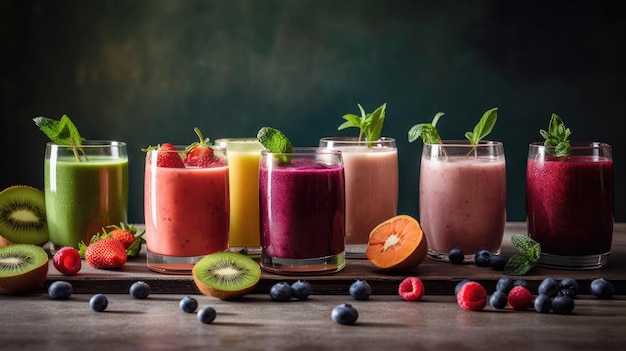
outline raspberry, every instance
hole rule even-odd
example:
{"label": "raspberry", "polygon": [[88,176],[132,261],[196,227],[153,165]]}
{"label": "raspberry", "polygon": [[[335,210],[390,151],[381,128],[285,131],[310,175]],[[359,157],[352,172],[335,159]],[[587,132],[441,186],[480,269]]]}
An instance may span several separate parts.
{"label": "raspberry", "polygon": [[419,278],[415,277],[406,277],[400,284],[398,290],[399,295],[406,301],[417,301],[421,299],[425,292],[425,290],[422,282]]}
{"label": "raspberry", "polygon": [[508,293],[508,304],[515,310],[523,310],[528,308],[533,305],[533,296],[531,292],[526,288],[522,286],[516,286]]}
{"label": "raspberry", "polygon": [[478,282],[471,281],[466,283],[461,287],[456,296],[458,305],[462,308],[466,310],[475,311],[480,311],[486,306],[487,302],[487,294],[485,288]]}
{"label": "raspberry", "polygon": [[75,248],[71,247],[63,247],[54,254],[53,259],[53,264],[58,271],[63,274],[68,276],[75,275],[81,268],[82,261],[79,252]]}

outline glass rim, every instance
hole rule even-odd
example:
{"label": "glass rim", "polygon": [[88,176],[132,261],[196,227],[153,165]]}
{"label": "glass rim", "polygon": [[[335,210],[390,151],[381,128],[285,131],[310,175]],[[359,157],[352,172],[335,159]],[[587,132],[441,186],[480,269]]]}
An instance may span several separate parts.
{"label": "glass rim", "polygon": [[324,147],[293,147],[291,152],[273,152],[267,149],[261,151],[262,155],[287,155],[294,156],[315,155],[340,155],[342,154],[340,150],[326,148]]}
{"label": "glass rim", "polygon": [[492,147],[503,146],[503,143],[499,141],[487,140],[483,140],[479,141],[477,145],[473,145],[467,140],[442,140],[442,142],[437,144],[424,143],[424,146],[435,147]]}
{"label": "glass rim", "polygon": [[237,142],[241,142],[245,143],[252,142],[258,142],[260,143],[257,138],[253,137],[229,137],[227,138],[221,138],[215,139],[214,144],[220,143]]}
{"label": "glass rim", "polygon": [[[575,150],[592,149],[596,149],[611,148],[610,144],[604,142],[590,141],[570,141],[570,145],[571,149]],[[555,149],[557,146],[548,146],[544,145],[544,142],[533,142],[529,144],[529,148],[542,149]]]}
{"label": "glass rim", "polygon": [[[149,153],[160,152],[169,153],[173,152],[178,153],[185,152],[187,147],[189,147],[189,145],[184,145],[172,144],[172,146],[177,150],[161,150],[160,148],[156,148],[146,151]],[[214,150],[219,151],[223,151],[225,152],[227,150],[226,146],[218,145],[213,144],[209,146]]]}
{"label": "glass rim", "polygon": [[389,143],[396,142],[396,138],[386,137],[380,137],[379,139],[371,141],[363,140],[359,140],[359,138],[355,136],[336,136],[338,137],[330,136],[320,138],[320,141],[330,141],[338,143],[355,143],[359,144],[376,143]]}
{"label": "glass rim", "polygon": [[[87,139],[89,140],[83,140],[81,145],[76,147],[81,148],[87,148],[108,147],[116,147],[127,146],[126,142],[123,141],[111,140]],[[58,144],[54,142],[50,141],[45,144],[48,146],[68,147],[72,147],[72,145],[62,144]]]}

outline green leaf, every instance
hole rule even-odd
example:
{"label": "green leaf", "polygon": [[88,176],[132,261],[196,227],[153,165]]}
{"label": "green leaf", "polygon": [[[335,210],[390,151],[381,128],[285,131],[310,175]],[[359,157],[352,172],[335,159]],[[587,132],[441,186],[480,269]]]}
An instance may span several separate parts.
{"label": "green leaf", "polygon": [[[274,128],[268,127],[263,127],[257,132],[257,137],[262,146],[271,152],[276,153],[291,153],[293,149],[292,145],[289,139],[279,130]],[[285,155],[281,155],[277,157],[281,163],[290,163],[290,156]]]}
{"label": "green leaf", "polygon": [[440,136],[436,127],[436,125],[439,120],[444,114],[443,112],[439,112],[435,114],[435,115],[431,123],[425,123],[417,124],[411,127],[408,133],[408,138],[409,142],[412,142],[420,138],[421,138],[425,144],[440,144],[441,140]]}
{"label": "green leaf", "polygon": [[571,135],[571,130],[567,128],[561,118],[557,114],[553,113],[549,122],[548,131],[541,129],[539,134],[545,139],[544,144],[547,148],[547,152],[558,157],[567,156],[571,154],[571,148],[569,138]]}
{"label": "green leaf", "polygon": [[505,274],[514,275],[524,275],[538,264],[540,258],[541,252],[540,244],[528,236],[523,234],[513,234],[511,237],[511,241],[514,247],[518,249],[519,253],[510,258],[505,267],[504,272]]}
{"label": "green leaf", "polygon": [[497,120],[497,114],[498,108],[492,108],[484,113],[479,121],[474,128],[472,132],[466,132],[465,137],[469,140],[472,145],[476,145],[481,140],[489,134],[492,130]]}
{"label": "green leaf", "polygon": [[84,140],[81,136],[77,128],[67,115],[64,114],[58,121],[45,117],[41,116],[33,118],[33,120],[40,130],[46,134],[53,143],[60,145],[67,145],[72,147],[77,161],[82,161],[79,155],[79,151],[84,154],[83,150],[79,148]]}
{"label": "green leaf", "polygon": [[342,130],[348,128],[359,128],[359,135],[358,139],[361,141],[364,136],[368,146],[370,148],[374,141],[380,139],[384,122],[386,110],[386,102],[384,104],[380,106],[372,113],[366,113],[363,107],[359,104],[357,105],[361,113],[360,117],[353,114],[345,114],[342,119],[347,120],[338,127],[338,130]]}
{"label": "green leaf", "polygon": [[523,275],[529,272],[535,265],[530,263],[527,257],[521,254],[516,254],[510,258],[505,266],[503,273],[506,275],[510,275],[517,276]]}

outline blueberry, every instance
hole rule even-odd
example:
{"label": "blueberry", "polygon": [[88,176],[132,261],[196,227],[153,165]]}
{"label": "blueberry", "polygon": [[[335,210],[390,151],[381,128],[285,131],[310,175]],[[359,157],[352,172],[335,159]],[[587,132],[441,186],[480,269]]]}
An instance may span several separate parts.
{"label": "blueberry", "polygon": [[559,282],[559,287],[561,291],[566,290],[570,290],[568,291],[572,294],[569,294],[572,298],[579,294],[580,288],[579,284],[575,279],[571,278],[565,278]]}
{"label": "blueberry", "polygon": [[529,284],[526,280],[522,279],[518,279],[514,281],[514,286],[520,286],[524,287],[530,291]]}
{"label": "blueberry", "polygon": [[550,296],[546,294],[541,293],[535,297],[533,301],[533,306],[535,310],[536,311],[540,313],[548,313],[552,307],[552,303],[551,298]]}
{"label": "blueberry", "polygon": [[340,324],[349,325],[354,324],[358,318],[358,312],[352,305],[348,304],[342,304],[333,308],[331,315],[331,319],[335,322]]}
{"label": "blueberry", "polygon": [[187,313],[191,313],[195,312],[198,307],[198,303],[196,299],[195,299],[191,297],[187,296],[183,298],[179,301],[179,306],[182,311]]}
{"label": "blueberry", "polygon": [[552,309],[554,313],[561,314],[567,314],[571,313],[574,308],[575,302],[574,304],[574,299],[566,295],[560,295],[552,298]]}
{"label": "blueberry", "polygon": [[490,306],[496,309],[503,309],[507,306],[508,300],[507,295],[508,294],[503,291],[497,290],[490,297],[489,302]]}
{"label": "blueberry", "polygon": [[454,248],[450,250],[448,254],[448,258],[450,262],[456,264],[460,264],[464,262],[464,258],[465,258],[463,253],[460,249],[456,248]]}
{"label": "blueberry", "polygon": [[469,279],[464,279],[462,280],[456,284],[456,285],[454,290],[455,296],[464,284],[470,281]]}
{"label": "blueberry", "polygon": [[292,295],[296,298],[302,300],[306,300],[312,292],[311,286],[310,285],[307,281],[299,280],[298,280],[291,285]]}
{"label": "blueberry", "polygon": [[498,281],[496,285],[496,290],[501,291],[507,294],[511,291],[514,286],[514,281],[508,277],[504,276],[506,277],[501,277]]}
{"label": "blueberry", "polygon": [[538,288],[538,294],[544,294],[551,298],[556,296],[560,289],[559,287],[559,283],[556,279],[551,277],[546,277],[540,284]]}
{"label": "blueberry", "polygon": [[508,259],[500,255],[492,255],[489,261],[489,265],[492,269],[500,271],[504,270],[505,267],[508,261]]}
{"label": "blueberry", "polygon": [[131,296],[137,299],[143,299],[147,298],[150,294],[151,290],[150,286],[146,283],[142,281],[138,281],[134,283],[130,287],[129,291]]}
{"label": "blueberry", "polygon": [[108,304],[108,300],[105,295],[101,294],[96,294],[91,297],[91,298],[89,302],[91,309],[97,312],[101,312],[103,311],[107,308]]}
{"label": "blueberry", "polygon": [[590,289],[591,294],[601,299],[611,299],[615,293],[615,289],[613,284],[609,281],[604,278],[598,278],[593,280],[590,284]]}
{"label": "blueberry", "polygon": [[576,294],[571,290],[566,288],[562,289],[561,289],[557,292],[557,296],[566,296],[571,298],[575,298]]}
{"label": "blueberry", "polygon": [[357,280],[353,283],[352,283],[349,289],[349,292],[352,298],[356,300],[367,300],[370,296],[372,292],[371,286],[364,280]]}
{"label": "blueberry", "polygon": [[292,291],[291,287],[288,283],[284,282],[280,282],[274,284],[271,288],[269,293],[271,298],[273,301],[282,302],[289,301],[292,296]]}
{"label": "blueberry", "polygon": [[476,265],[483,267],[489,267],[492,254],[489,250],[482,249],[475,253],[475,261]]}
{"label": "blueberry", "polygon": [[197,314],[197,317],[199,321],[205,324],[209,324],[213,322],[215,320],[216,316],[216,312],[214,308],[209,306],[205,306],[200,309]]}
{"label": "blueberry", "polygon": [[63,281],[55,281],[49,286],[48,291],[50,298],[57,300],[68,299],[72,295],[73,291],[73,286],[69,282]]}

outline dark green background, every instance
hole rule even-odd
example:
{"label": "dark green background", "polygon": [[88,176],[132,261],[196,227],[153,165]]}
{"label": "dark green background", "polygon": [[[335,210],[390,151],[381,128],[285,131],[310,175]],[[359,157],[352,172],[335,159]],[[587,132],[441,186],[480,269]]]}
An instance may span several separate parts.
{"label": "dark green background", "polygon": [[321,136],[354,134],[356,130],[336,131],[345,113],[358,113],[357,102],[370,111],[386,101],[388,108],[383,134],[398,139],[400,167],[400,212],[418,216],[418,184],[421,141],[409,145],[406,134],[413,124],[430,121],[437,111],[446,112],[438,127],[444,139],[462,138],[488,108],[499,107],[499,119],[490,138],[505,142],[508,184],[508,220],[525,220],[525,171],[527,143],[540,140],[539,129],[546,128],[551,114],[557,112],[573,131],[572,139],[604,141],[614,145],[616,221],[626,221],[624,187],[626,137],[622,129],[625,108],[626,22],[623,1],[426,1],[322,0],[260,1],[242,0],[214,1],[116,0],[86,1],[0,0],[0,139],[4,147],[0,187],[23,183],[43,188],[43,155],[46,139],[31,120],[40,114],[54,119],[68,113],[85,138],[125,140],[130,148],[130,222],[143,222],[143,146],[167,142],[186,144],[194,141],[193,127],[198,126],[209,138],[254,136],[262,125],[282,129],[298,147],[316,145]]}

